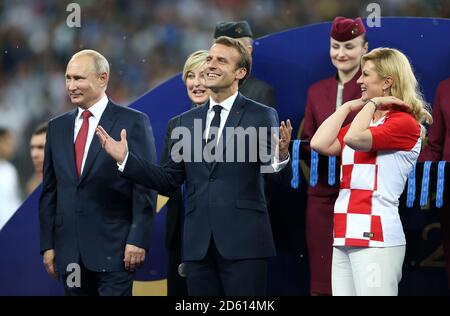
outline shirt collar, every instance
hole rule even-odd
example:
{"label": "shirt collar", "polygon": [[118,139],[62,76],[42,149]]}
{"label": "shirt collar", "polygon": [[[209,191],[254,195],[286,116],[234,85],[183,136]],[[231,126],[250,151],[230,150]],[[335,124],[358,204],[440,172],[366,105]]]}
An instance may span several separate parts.
{"label": "shirt collar", "polygon": [[[88,110],[92,113],[93,116],[99,120],[105,109],[109,101],[106,95],[106,93],[99,101],[87,109]],[[82,114],[85,110],[83,108],[79,107],[78,108],[78,113],[77,118],[80,119]]]}
{"label": "shirt collar", "polygon": [[224,110],[229,111],[230,111],[237,97],[238,93],[238,91],[220,103],[215,102],[210,95],[209,102],[209,110],[212,111],[213,106],[219,104],[221,105]]}

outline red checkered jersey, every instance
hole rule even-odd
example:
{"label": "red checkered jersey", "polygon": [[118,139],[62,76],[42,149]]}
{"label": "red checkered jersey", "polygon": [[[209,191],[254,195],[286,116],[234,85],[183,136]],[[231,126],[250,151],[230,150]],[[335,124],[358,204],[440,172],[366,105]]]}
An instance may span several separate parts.
{"label": "red checkered jersey", "polygon": [[334,246],[387,247],[402,245],[406,244],[402,226],[398,211],[399,198],[403,191],[409,174],[419,155],[421,146],[420,126],[412,116],[405,112],[391,111],[376,122],[371,122],[370,129],[372,136],[372,149],[368,152],[356,151],[347,146],[343,140],[350,126],[343,127],[338,134],[338,139],[341,145],[341,168],[340,191],[335,204],[334,215]]}

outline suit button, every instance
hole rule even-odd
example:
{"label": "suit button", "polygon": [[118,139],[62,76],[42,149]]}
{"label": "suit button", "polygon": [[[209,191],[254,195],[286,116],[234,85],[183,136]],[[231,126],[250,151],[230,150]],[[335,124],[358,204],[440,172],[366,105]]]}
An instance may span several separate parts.
{"label": "suit button", "polygon": [[106,260],[107,258],[107,260],[111,260],[111,256],[107,256]]}
{"label": "suit button", "polygon": [[210,183],[211,182],[214,182],[216,180],[214,179],[216,178],[213,177],[209,178]]}

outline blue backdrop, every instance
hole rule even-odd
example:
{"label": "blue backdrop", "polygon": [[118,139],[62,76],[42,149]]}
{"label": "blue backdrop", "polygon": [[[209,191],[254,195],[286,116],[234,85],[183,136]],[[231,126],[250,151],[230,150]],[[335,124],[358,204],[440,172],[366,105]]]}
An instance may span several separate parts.
{"label": "blue backdrop", "polygon": [[[288,30],[255,40],[253,74],[271,84],[276,90],[278,112],[281,120],[290,118],[296,131],[303,115],[308,85],[335,73],[328,54],[330,22]],[[39,254],[38,205],[39,188],[25,202],[0,233],[0,295],[61,295],[62,291],[60,284],[47,276]],[[432,102],[438,82],[450,76],[450,41],[446,40],[450,34],[450,20],[426,18],[382,18],[381,27],[367,28],[369,47],[394,47],[409,55],[428,102]],[[403,280],[401,284],[401,294],[442,294],[446,292],[445,275],[439,237],[438,216],[433,206],[426,211],[416,207],[401,212],[408,240],[408,249]],[[308,293],[307,254],[304,245],[304,194],[306,187],[304,180],[299,189],[286,192],[295,201],[286,206],[281,215],[284,219],[274,218],[273,223],[276,242],[279,256],[270,261],[269,293],[275,295]],[[138,99],[131,106],[147,113],[151,120],[159,157],[168,119],[190,108],[190,103],[180,76],[177,75]],[[138,272],[137,280],[157,280],[165,278],[166,254],[164,247],[164,232],[165,210],[156,215],[149,258],[145,267]],[[286,221],[293,225],[287,228],[282,226]]]}

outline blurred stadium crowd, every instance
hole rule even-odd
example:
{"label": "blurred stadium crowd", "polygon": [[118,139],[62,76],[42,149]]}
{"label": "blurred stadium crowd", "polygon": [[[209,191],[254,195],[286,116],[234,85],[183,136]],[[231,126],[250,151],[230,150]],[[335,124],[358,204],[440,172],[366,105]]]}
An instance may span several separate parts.
{"label": "blurred stadium crowd", "polygon": [[[111,78],[108,90],[109,97],[119,104],[127,105],[146,92],[179,72],[187,55],[196,50],[209,47],[215,25],[218,21],[247,19],[250,23],[257,38],[262,36],[295,27],[331,20],[338,15],[352,17],[369,15],[366,9],[368,4],[376,1],[334,0],[137,0],[85,0],[71,1],[49,0],[1,0],[0,8],[0,127],[12,130],[16,135],[17,149],[11,160],[18,170],[22,190],[33,169],[29,156],[29,140],[32,132],[38,124],[72,108],[66,97],[64,75],[66,63],[72,54],[84,48],[93,48],[104,54],[111,63]],[[450,0],[390,0],[380,2],[382,16],[401,16],[450,17]],[[77,2],[81,8],[81,28],[69,28],[65,22],[70,12],[65,11],[70,2]]]}

